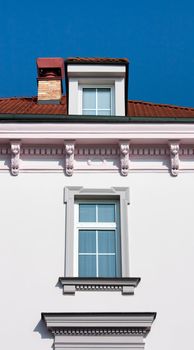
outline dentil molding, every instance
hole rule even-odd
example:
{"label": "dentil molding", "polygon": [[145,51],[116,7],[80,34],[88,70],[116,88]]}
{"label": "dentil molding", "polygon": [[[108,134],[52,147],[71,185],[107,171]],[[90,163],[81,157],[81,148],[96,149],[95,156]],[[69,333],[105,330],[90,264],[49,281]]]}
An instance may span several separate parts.
{"label": "dentil molding", "polygon": [[133,295],[135,287],[139,284],[140,280],[140,278],[132,277],[124,278],[92,278],[70,277],[59,277],[59,281],[63,287],[63,293],[66,294],[75,294],[76,291],[102,292],[106,291],[111,292],[115,291],[116,292],[121,292],[122,294],[129,295]]}

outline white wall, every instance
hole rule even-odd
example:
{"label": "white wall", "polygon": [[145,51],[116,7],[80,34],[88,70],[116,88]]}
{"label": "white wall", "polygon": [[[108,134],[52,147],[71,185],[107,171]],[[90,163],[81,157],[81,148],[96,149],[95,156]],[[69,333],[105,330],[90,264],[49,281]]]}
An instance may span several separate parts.
{"label": "white wall", "polygon": [[[1,331],[1,349],[6,350],[14,349],[27,350],[47,350],[51,348],[53,341],[40,321],[41,312],[102,311],[157,312],[157,317],[146,340],[146,350],[180,350],[192,348],[194,316],[192,308],[194,291],[193,271],[194,261],[193,207],[194,189],[193,173],[181,174],[176,178],[171,177],[168,173],[133,173],[124,178],[118,174],[75,174],[70,179],[62,173],[54,174],[20,173],[18,177],[14,177],[7,173],[0,173],[0,195],[1,230],[0,245],[1,291],[0,305]],[[64,275],[64,268],[65,216],[63,198],[63,187],[73,185],[91,187],[130,186],[131,198],[131,204],[129,208],[129,232],[130,266],[131,276],[141,277],[141,281],[135,292],[135,296],[124,296],[116,292],[77,292],[75,296],[63,296],[61,288],[57,285],[58,277]]]}

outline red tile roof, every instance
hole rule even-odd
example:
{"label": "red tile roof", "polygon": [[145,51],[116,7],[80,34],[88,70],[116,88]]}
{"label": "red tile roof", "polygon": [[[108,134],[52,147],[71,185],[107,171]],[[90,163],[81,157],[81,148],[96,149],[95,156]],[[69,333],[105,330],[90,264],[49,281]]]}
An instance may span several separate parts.
{"label": "red tile roof", "polygon": [[128,100],[128,111],[127,115],[131,117],[154,117],[181,118],[185,118],[194,117],[194,108],[175,106],[177,105],[162,104],[158,104],[149,102],[139,101],[130,100],[129,102]]}
{"label": "red tile roof", "polygon": [[106,58],[86,57],[85,58],[81,57],[70,57],[65,60],[67,64],[68,63],[85,63],[93,64],[91,63],[100,64],[125,64],[129,62],[127,58]]}
{"label": "red tile roof", "polygon": [[[51,115],[53,114],[66,115],[67,113],[66,96],[63,96],[62,99],[61,104],[41,104],[37,103],[37,97],[26,98],[22,97],[6,98],[0,98],[0,114],[34,114],[47,114]],[[130,100],[128,103],[128,111],[127,115],[131,117],[151,117],[156,118],[160,117],[175,118],[194,118],[194,108],[181,107],[172,105],[151,103],[147,102]]]}
{"label": "red tile roof", "polygon": [[17,97],[11,98],[0,98],[0,114],[52,114],[67,114],[66,97],[67,96],[63,96],[62,99],[61,104],[43,104],[37,103],[37,97],[25,98],[24,97],[18,98]]}

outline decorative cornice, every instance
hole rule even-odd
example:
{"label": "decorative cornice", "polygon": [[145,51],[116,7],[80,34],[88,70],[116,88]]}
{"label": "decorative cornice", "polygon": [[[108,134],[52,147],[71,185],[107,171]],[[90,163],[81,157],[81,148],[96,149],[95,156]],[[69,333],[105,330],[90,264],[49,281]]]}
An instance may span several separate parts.
{"label": "decorative cornice", "polygon": [[169,140],[170,155],[171,167],[171,172],[172,176],[177,176],[179,172],[179,162],[180,164],[179,155],[179,141],[177,140]]}
{"label": "decorative cornice", "polygon": [[144,338],[147,336],[151,329],[152,324],[156,316],[156,313],[42,313],[42,318],[47,328],[54,336],[54,341],[53,348],[56,349],[90,349],[97,348],[102,350],[115,348],[118,349],[132,349],[143,350],[145,345]]}
{"label": "decorative cornice", "polygon": [[106,291],[119,291],[123,294],[133,295],[135,287],[139,284],[140,280],[140,278],[132,277],[134,278],[95,278],[65,277],[61,277],[60,276],[59,281],[63,287],[63,290],[64,294],[73,294],[77,291],[95,291],[99,292]]}
{"label": "decorative cornice", "polygon": [[17,176],[19,174],[20,152],[20,146],[21,142],[18,140],[12,140],[10,141],[11,149],[11,173],[13,176]]}
{"label": "decorative cornice", "polygon": [[108,336],[132,336],[130,335],[146,337],[150,330],[153,322],[156,316],[156,313],[42,313],[42,317],[49,331],[55,335],[78,336]]}
{"label": "decorative cornice", "polygon": [[[129,159],[130,161],[130,172],[136,171],[141,172],[146,171],[170,171],[173,176],[177,176],[179,172],[179,168],[183,172],[194,171],[194,144],[183,144],[176,140],[171,140],[164,144],[133,144],[131,143],[129,147],[129,141],[120,141],[119,144],[76,144],[74,140],[66,141],[65,144],[20,144],[20,140],[10,140],[8,144],[4,143],[0,144],[0,156],[3,161],[7,156],[11,157],[10,166],[10,173],[15,176],[18,175],[19,171],[25,172],[38,171],[44,172],[63,171],[63,167],[67,176],[72,176],[73,172],[95,171],[106,172],[116,172],[120,171],[123,176],[127,176],[129,169]],[[0,162],[0,171],[8,171],[7,166],[8,162]],[[33,162],[29,165],[30,158],[33,158]],[[48,163],[53,159],[59,161]],[[65,157],[65,163],[62,162]],[[20,166],[20,159],[22,160]]]}
{"label": "decorative cornice", "polygon": [[71,176],[73,175],[74,167],[74,158],[75,142],[74,140],[68,140],[68,142],[65,141],[65,149],[66,159],[65,163],[66,175]]}
{"label": "decorative cornice", "polygon": [[123,140],[119,142],[120,150],[120,159],[121,173],[123,176],[127,176],[128,175],[129,167],[129,141],[127,140]]}

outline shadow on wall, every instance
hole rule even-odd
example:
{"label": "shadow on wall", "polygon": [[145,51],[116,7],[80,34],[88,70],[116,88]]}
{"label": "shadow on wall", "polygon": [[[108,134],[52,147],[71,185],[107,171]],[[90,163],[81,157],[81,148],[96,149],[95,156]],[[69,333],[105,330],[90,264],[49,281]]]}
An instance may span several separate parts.
{"label": "shadow on wall", "polygon": [[40,319],[40,320],[36,326],[33,331],[36,332],[38,332],[40,335],[42,339],[49,339],[49,338],[53,339],[53,336],[52,335],[48,330],[44,322],[42,322],[44,321]]}

